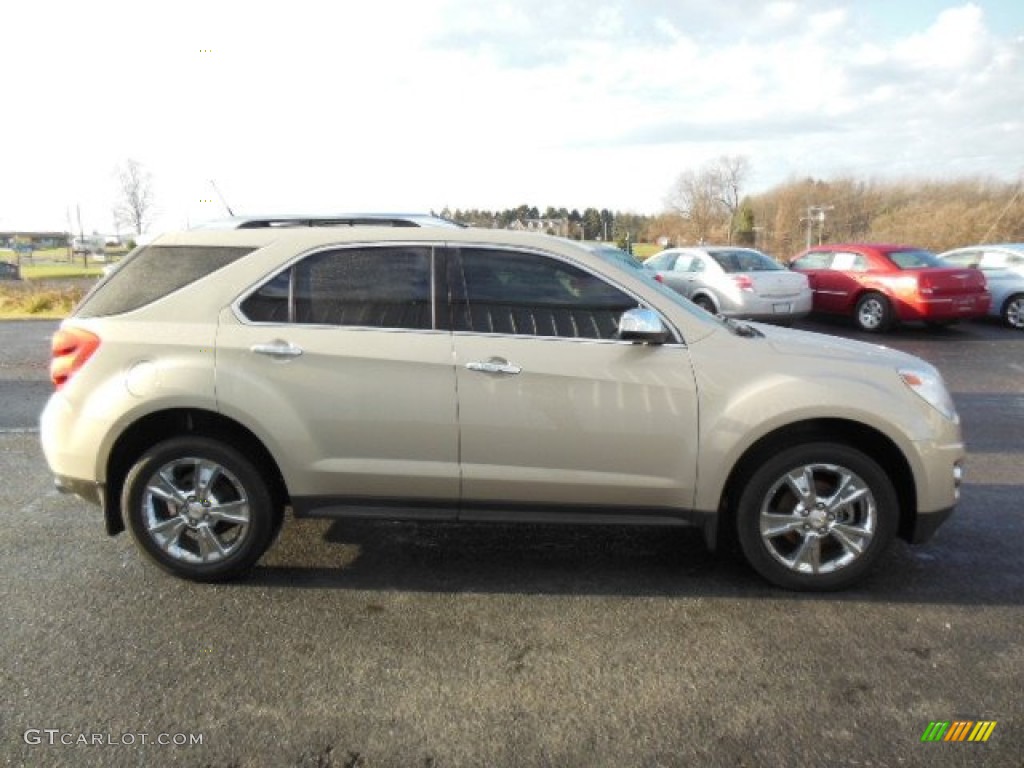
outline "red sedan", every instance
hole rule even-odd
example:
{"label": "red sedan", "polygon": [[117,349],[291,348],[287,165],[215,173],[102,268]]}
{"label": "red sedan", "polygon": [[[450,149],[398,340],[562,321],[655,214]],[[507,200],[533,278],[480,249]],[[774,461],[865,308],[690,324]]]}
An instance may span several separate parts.
{"label": "red sedan", "polygon": [[908,246],[880,244],[835,244],[818,246],[806,250],[791,262],[791,269],[807,274],[813,294],[813,311],[851,316],[860,329],[870,332],[886,331],[899,321],[923,321],[930,324],[945,324],[985,315],[991,301],[984,275],[980,270],[949,267],[928,251]]}

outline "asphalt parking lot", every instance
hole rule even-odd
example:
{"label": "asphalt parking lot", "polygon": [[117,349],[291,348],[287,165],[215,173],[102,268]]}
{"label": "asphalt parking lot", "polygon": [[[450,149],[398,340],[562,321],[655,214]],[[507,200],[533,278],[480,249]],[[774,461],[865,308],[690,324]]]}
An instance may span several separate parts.
{"label": "asphalt parking lot", "polygon": [[[981,322],[936,331],[910,327],[870,340],[842,323],[814,322],[804,328],[884,343],[924,357],[942,369],[958,403],[969,447],[968,479],[958,511],[929,544],[912,549],[899,541],[862,588],[836,595],[796,595],[771,588],[733,558],[709,555],[696,531],[292,521],[252,578],[232,585],[196,586],[173,579],[142,562],[129,537],[106,538],[97,509],[54,493],[32,428],[48,386],[45,342],[55,323],[0,322],[0,597],[3,607],[0,758],[10,766],[424,766],[1021,766],[1024,747],[1022,618],[1024,509],[1024,334]],[[921,743],[930,721],[996,721],[987,743]]]}

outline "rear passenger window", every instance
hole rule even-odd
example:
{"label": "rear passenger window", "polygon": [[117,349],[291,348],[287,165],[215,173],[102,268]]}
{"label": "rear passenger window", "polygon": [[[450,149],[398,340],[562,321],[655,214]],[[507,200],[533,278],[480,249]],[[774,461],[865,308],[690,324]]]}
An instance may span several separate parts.
{"label": "rear passenger window", "polygon": [[693,271],[693,266],[694,256],[686,254],[681,254],[677,260],[674,267],[674,271],[679,272],[686,272]]}
{"label": "rear passenger window", "polygon": [[567,263],[538,254],[480,249],[462,249],[460,253],[461,275],[453,268],[452,287],[453,330],[511,335],[603,339],[613,339],[617,336],[619,319],[623,312],[638,306],[637,301],[600,278]]}
{"label": "rear passenger window", "polygon": [[866,257],[861,254],[846,252],[836,252],[830,269],[841,271],[864,272],[868,270],[868,262]]}
{"label": "rear passenger window", "polygon": [[431,250],[424,247],[381,247],[330,250],[311,255],[271,280],[242,302],[240,309],[248,319],[258,322],[288,322],[308,324],[404,329],[432,329],[431,279]]}
{"label": "rear passenger window", "polygon": [[216,271],[252,252],[254,247],[184,246],[165,246],[155,245],[142,247],[128,256],[107,279],[100,281],[76,309],[75,316],[85,318],[119,314],[143,307]]}

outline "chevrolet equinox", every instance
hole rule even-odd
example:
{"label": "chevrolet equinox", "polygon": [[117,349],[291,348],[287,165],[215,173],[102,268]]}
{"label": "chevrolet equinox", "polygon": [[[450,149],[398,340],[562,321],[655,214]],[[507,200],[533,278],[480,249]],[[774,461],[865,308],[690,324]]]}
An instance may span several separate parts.
{"label": "chevrolet equinox", "polygon": [[879,347],[806,332],[717,318],[655,281],[625,254],[541,235],[438,227],[310,227],[203,230],[165,234],[137,250],[101,281],[64,322],[53,338],[51,374],[56,389],[41,416],[41,442],[58,487],[101,506],[109,535],[128,528],[147,557],[176,576],[206,582],[238,577],[251,569],[276,537],[289,506],[295,517],[362,517],[440,521],[548,522],[699,526],[709,546],[736,543],[753,569],[775,585],[800,590],[839,590],[861,579],[896,535],[914,543],[926,540],[950,513],[958,497],[964,449],[957,413],[939,372],[921,359]]}

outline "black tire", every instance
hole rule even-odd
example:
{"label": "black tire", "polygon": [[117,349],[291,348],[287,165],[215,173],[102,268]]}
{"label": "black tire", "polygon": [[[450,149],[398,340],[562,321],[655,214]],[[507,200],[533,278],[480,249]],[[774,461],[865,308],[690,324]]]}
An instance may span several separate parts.
{"label": "black tire", "polygon": [[[749,476],[735,509],[736,532],[742,552],[750,565],[764,578],[782,588],[803,591],[831,591],[847,588],[863,578],[892,540],[898,527],[899,503],[891,481],[879,465],[861,451],[842,444],[823,442],[793,446],[770,457]],[[848,494],[846,503],[838,501],[841,493]],[[803,487],[807,491],[799,495],[796,489]]]}
{"label": "black tire", "polygon": [[698,295],[692,300],[695,304],[711,314],[717,314],[718,310],[712,299],[705,295]]}
{"label": "black tire", "polygon": [[132,535],[145,554],[164,570],[178,577],[201,582],[224,581],[244,575],[258,560],[273,540],[278,520],[270,491],[257,468],[238,451],[216,440],[197,436],[172,438],[151,448],[138,459],[126,476],[121,499],[122,511]]}
{"label": "black tire", "polygon": [[1013,294],[1004,303],[1001,309],[1001,316],[1005,324],[1018,330],[1024,330],[1024,294]]}
{"label": "black tire", "polygon": [[883,294],[876,292],[869,292],[861,296],[857,302],[853,316],[854,322],[860,330],[872,333],[880,333],[889,330],[893,323],[894,315],[890,302]]}

